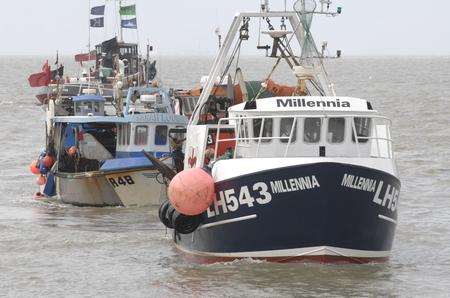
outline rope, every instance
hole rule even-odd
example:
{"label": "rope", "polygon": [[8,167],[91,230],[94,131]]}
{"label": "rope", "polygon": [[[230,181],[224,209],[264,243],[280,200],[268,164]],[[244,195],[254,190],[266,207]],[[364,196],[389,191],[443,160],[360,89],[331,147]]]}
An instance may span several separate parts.
{"label": "rope", "polygon": [[[266,79],[267,82],[271,77],[278,66],[282,58],[278,58],[271,71]],[[261,86],[259,92],[258,90],[258,94],[251,100],[249,101],[253,101],[259,98],[259,97],[266,89],[265,87]]]}

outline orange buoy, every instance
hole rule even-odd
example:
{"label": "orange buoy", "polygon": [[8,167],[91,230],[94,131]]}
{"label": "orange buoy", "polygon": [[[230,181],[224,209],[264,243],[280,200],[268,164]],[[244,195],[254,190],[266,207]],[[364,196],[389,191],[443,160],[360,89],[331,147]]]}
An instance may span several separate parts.
{"label": "orange buoy", "polygon": [[31,172],[34,174],[40,174],[40,170],[38,166],[38,160],[33,160],[35,161],[32,161],[29,167]]}
{"label": "orange buoy", "polygon": [[45,185],[47,180],[45,176],[44,175],[40,175],[37,179],[36,181],[38,185],[43,186],[41,185]]}
{"label": "orange buoy", "polygon": [[215,197],[214,179],[206,171],[200,168],[189,169],[184,170],[177,174],[170,182],[168,190],[168,196],[171,203],[176,210],[182,214],[192,216],[202,214],[211,205]]}
{"label": "orange buoy", "polygon": [[54,158],[52,156],[48,155],[46,155],[42,160],[43,163],[45,167],[49,169],[53,166],[54,162]]}
{"label": "orange buoy", "polygon": [[75,154],[76,154],[78,150],[77,147],[73,146],[71,146],[68,150],[69,157],[70,156],[75,156]]}

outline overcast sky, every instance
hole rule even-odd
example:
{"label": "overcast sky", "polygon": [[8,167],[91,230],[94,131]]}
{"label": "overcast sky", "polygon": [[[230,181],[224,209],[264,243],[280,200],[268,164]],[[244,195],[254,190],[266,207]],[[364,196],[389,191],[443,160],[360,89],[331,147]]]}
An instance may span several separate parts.
{"label": "overcast sky", "polygon": [[[316,41],[328,40],[330,49],[341,49],[348,55],[450,55],[450,0],[431,0],[427,1],[411,0],[340,0],[333,3],[343,7],[343,14],[336,18],[318,18],[313,25]],[[148,39],[157,46],[158,54],[214,54],[217,47],[217,40],[213,30],[219,26],[222,32],[226,32],[234,14],[239,11],[254,11],[259,9],[260,0],[137,0],[139,37],[143,44]],[[87,48],[88,40],[88,0],[3,0],[0,21],[0,54],[53,54],[57,49],[63,54],[77,53]],[[116,22],[109,20],[108,29],[92,29],[93,44],[112,36]],[[272,10],[283,7],[284,0],[271,0]],[[127,39],[131,41],[137,37],[136,30],[127,30]],[[113,13],[111,0],[108,1],[107,16]],[[91,6],[105,2],[100,0],[91,0]],[[293,0],[287,0],[288,8],[292,7]]]}

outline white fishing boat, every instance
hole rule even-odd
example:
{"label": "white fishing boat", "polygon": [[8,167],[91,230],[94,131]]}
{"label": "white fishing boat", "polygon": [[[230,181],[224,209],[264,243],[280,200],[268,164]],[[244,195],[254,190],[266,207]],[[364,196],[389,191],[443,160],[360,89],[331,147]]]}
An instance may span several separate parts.
{"label": "white fishing boat", "polygon": [[[81,206],[144,206],[160,204],[166,197],[166,186],[163,178],[155,169],[153,165],[141,151],[151,152],[157,159],[163,159],[170,166],[174,165],[174,160],[183,158],[173,152],[169,137],[173,133],[184,133],[188,118],[173,113],[170,96],[164,89],[149,87],[134,87],[129,89],[125,107],[122,116],[105,116],[105,98],[95,95],[85,95],[73,98],[75,115],[51,117],[52,128],[46,152],[52,152],[56,159],[56,163],[50,171],[51,177],[46,182],[51,185],[54,176],[55,193],[63,202]],[[47,195],[53,193],[48,190]]]}
{"label": "white fishing boat", "polygon": [[[270,11],[266,0],[259,12],[241,13],[236,15],[209,75],[208,80],[193,112],[187,130],[185,169],[172,180],[169,189],[170,202],[165,202],[160,209],[160,216],[163,223],[174,229],[173,240],[178,248],[189,255],[208,261],[254,258],[280,262],[311,260],[323,262],[353,262],[357,263],[385,261],[390,255],[396,227],[400,185],[393,154],[390,120],[378,114],[369,100],[336,95],[324,69],[323,56],[318,52],[310,30],[314,14],[334,15],[341,13],[316,8],[316,1],[300,0],[295,3],[293,11]],[[264,77],[257,92],[250,96],[246,89],[245,70],[240,67],[238,54],[249,39],[252,26],[259,27],[262,41],[267,41],[267,45],[259,43],[257,48],[266,51],[266,57],[273,60],[273,66]],[[272,75],[282,61],[287,63],[289,73],[296,83],[292,86],[273,83]],[[227,77],[230,90],[239,87],[243,98],[214,96],[215,85]],[[231,102],[231,106],[223,111],[226,115],[213,118],[202,117],[211,113],[211,108],[228,106],[223,101]],[[222,130],[233,131],[233,137],[222,138]],[[209,192],[215,193],[212,204],[208,207]],[[213,134],[215,138],[212,152],[208,147]],[[196,182],[192,175],[202,176],[202,181]],[[188,179],[195,181],[186,186]]]}
{"label": "white fishing boat", "polygon": [[182,163],[184,157],[183,152],[184,137],[186,130],[187,120],[185,116],[174,114],[172,106],[172,100],[167,93],[155,92],[155,88],[129,88],[124,114],[125,121],[120,123],[118,127],[117,137],[116,158],[105,161],[99,170],[107,177],[110,184],[123,204],[127,206],[138,206],[159,205],[167,199],[165,178],[159,172],[153,163],[144,155],[143,151],[153,156],[172,170],[176,171],[176,165]]}

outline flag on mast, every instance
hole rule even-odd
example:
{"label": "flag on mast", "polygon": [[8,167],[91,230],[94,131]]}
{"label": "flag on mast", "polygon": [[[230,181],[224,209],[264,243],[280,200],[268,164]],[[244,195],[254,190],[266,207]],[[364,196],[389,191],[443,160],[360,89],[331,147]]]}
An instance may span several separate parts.
{"label": "flag on mast", "polygon": [[91,8],[91,15],[104,15],[105,9],[105,5],[101,5],[103,6],[96,6]]}
{"label": "flag on mast", "polygon": [[121,20],[121,26],[122,28],[133,29],[137,29],[137,20],[136,18],[132,18],[132,19]]}
{"label": "flag on mast", "polygon": [[31,87],[39,87],[48,86],[51,80],[51,72],[50,67],[47,60],[45,64],[44,64],[42,68],[42,72],[33,74],[29,76],[28,80]]}
{"label": "flag on mast", "polygon": [[136,6],[134,5],[131,5],[127,6],[121,6],[119,12],[121,16],[135,16],[136,14]]}
{"label": "flag on mast", "polygon": [[93,27],[104,27],[104,17],[98,17],[100,18],[96,18],[90,19],[90,26]]}

